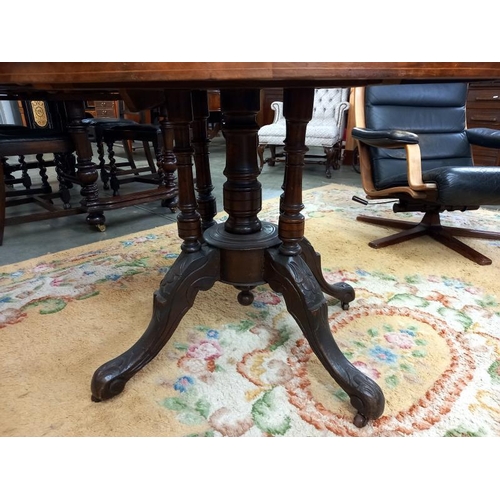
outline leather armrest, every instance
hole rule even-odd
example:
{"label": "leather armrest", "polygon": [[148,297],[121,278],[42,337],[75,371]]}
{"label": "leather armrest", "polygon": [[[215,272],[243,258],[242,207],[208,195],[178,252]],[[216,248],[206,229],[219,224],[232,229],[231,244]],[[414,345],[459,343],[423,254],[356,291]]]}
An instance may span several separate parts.
{"label": "leather armrest", "polygon": [[419,142],[419,138],[417,134],[407,131],[389,129],[385,130],[376,130],[354,127],[352,130],[352,137],[365,145],[378,148],[399,149],[405,149],[406,154],[408,186],[414,191],[426,191],[435,189],[434,183],[424,183],[422,176],[421,156]]}
{"label": "leather armrest", "polygon": [[491,129],[487,128],[475,128],[473,129],[467,129],[466,132],[468,140],[471,144],[489,148],[495,148],[500,149],[500,130]]}
{"label": "leather armrest", "polygon": [[412,144],[418,144],[419,140],[418,135],[408,131],[392,130],[373,130],[354,127],[352,130],[352,137],[357,140],[373,147],[394,149],[403,148],[407,145]]}

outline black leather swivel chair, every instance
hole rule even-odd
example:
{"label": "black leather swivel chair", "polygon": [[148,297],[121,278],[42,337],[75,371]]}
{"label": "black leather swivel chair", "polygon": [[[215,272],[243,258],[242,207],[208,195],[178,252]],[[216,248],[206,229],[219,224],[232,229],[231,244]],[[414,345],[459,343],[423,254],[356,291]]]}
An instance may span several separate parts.
{"label": "black leather swivel chair", "polygon": [[473,164],[470,144],[476,144],[485,147],[500,148],[500,131],[482,128],[467,130],[466,125],[467,83],[424,83],[413,84],[371,86],[355,89],[355,126],[351,134],[358,142],[363,189],[368,199],[398,199],[393,206],[394,212],[424,212],[423,219],[418,223],[367,216],[356,217],[361,221],[401,229],[399,233],[369,242],[372,248],[380,248],[424,235],[428,235],[453,250],[481,265],[491,264],[491,260],[456,238],[455,236],[500,239],[500,233],[443,226],[439,214],[444,211],[477,209],[483,205],[500,205],[500,167],[486,167]]}

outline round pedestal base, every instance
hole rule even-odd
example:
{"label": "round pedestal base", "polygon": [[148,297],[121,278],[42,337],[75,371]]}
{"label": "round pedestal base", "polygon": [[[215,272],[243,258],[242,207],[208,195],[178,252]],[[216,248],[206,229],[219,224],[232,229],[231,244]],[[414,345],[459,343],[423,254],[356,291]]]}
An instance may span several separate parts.
{"label": "round pedestal base", "polygon": [[267,222],[262,222],[262,227],[260,231],[256,233],[242,235],[230,233],[225,230],[224,223],[217,224],[207,229],[203,234],[204,239],[207,244],[220,249],[237,250],[243,251],[248,250],[266,249],[281,244],[278,234],[278,225]]}

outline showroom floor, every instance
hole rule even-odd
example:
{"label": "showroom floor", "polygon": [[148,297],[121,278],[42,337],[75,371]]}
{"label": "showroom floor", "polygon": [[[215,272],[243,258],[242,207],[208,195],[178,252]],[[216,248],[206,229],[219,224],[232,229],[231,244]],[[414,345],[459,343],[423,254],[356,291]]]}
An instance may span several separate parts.
{"label": "showroom floor", "polygon": [[[166,208],[161,207],[159,201],[105,212],[107,229],[102,233],[86,224],[84,214],[5,227],[4,243],[0,248],[0,265],[5,265],[86,244],[122,236],[168,224],[175,223],[177,215]],[[350,165],[343,165],[340,170],[332,171],[331,179],[327,179],[324,172],[324,166],[316,164],[306,164],[304,168],[303,183],[303,190],[335,183],[360,186],[360,177]],[[225,162],[225,139],[220,136],[213,139],[210,145],[210,159],[212,179],[218,210],[222,212],[222,186],[226,179],[223,173]],[[259,178],[262,185],[262,195],[264,200],[280,196],[282,189],[284,163],[277,163],[276,167],[265,166]],[[144,189],[136,183],[125,184],[121,192],[125,193],[132,189]],[[141,149],[136,149],[135,156],[138,163],[146,159]],[[7,216],[14,214],[16,210],[32,209],[30,205],[20,208],[8,208]],[[73,201],[78,195],[77,188],[74,188]],[[117,147],[117,157],[121,154]],[[363,196],[361,186],[359,196]]]}

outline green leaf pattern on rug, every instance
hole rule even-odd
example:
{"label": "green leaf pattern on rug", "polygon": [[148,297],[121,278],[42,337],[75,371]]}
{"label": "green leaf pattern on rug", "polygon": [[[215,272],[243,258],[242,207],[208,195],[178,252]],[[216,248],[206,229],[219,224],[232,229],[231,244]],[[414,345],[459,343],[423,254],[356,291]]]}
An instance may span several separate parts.
{"label": "green leaf pattern on rug", "polygon": [[198,395],[198,391],[193,387],[187,389],[183,392],[181,397],[168,397],[161,403],[166,409],[172,410],[178,413],[178,420],[187,425],[198,425],[206,422],[209,416],[210,410],[210,403]]}
{"label": "green leaf pattern on rug", "polygon": [[248,319],[245,320],[242,320],[240,323],[236,324],[229,325],[230,328],[232,328],[238,332],[246,332],[256,324],[254,322]]}
{"label": "green leaf pattern on rug", "polygon": [[446,307],[442,307],[438,309],[438,313],[442,316],[448,320],[452,320],[458,322],[463,326],[464,330],[468,330],[471,326],[473,324],[473,320],[467,315],[461,311],[458,311],[454,309]]}
{"label": "green leaf pattern on rug", "polygon": [[485,436],[485,435],[484,431],[480,429],[479,431],[473,432],[475,431],[470,431],[462,427],[457,427],[459,428],[448,430],[444,435],[444,437],[481,437]]}
{"label": "green leaf pattern on rug", "polygon": [[429,306],[429,302],[425,299],[421,297],[407,293],[400,294],[396,294],[389,299],[388,303],[395,305],[402,305],[410,307],[419,307],[424,308]]}
{"label": "green leaf pattern on rug", "polygon": [[499,305],[497,301],[494,296],[489,295],[485,295],[482,299],[478,300],[477,303],[480,307],[486,308],[491,307],[496,307]]}
{"label": "green leaf pattern on rug", "polygon": [[65,308],[67,304],[64,300],[60,299],[47,299],[45,300],[37,301],[30,304],[25,308],[27,309],[31,307],[40,307],[40,314],[49,314],[56,313],[60,311]]}
{"label": "green leaf pattern on rug", "polygon": [[284,326],[279,332],[279,336],[278,340],[269,347],[270,351],[273,351],[282,346],[290,339],[291,334],[288,328]]}
{"label": "green leaf pattern on rug", "polygon": [[500,384],[500,360],[497,360],[489,367],[488,372],[492,379],[495,383]]}
{"label": "green leaf pattern on rug", "polygon": [[275,435],[284,436],[291,426],[290,424],[291,420],[290,417],[279,411],[280,407],[279,401],[277,401],[273,390],[263,393],[265,394],[252,405],[252,415],[255,425],[264,432],[271,435]]}

